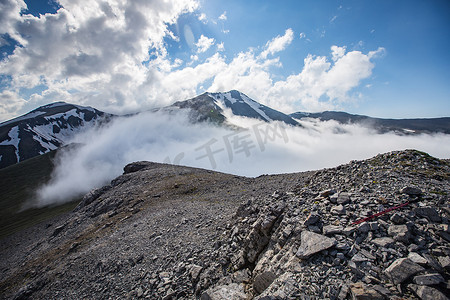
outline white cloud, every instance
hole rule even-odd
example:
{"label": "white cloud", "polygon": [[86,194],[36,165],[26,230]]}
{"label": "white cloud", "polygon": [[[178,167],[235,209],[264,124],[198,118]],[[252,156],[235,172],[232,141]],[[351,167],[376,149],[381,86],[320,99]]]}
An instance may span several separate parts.
{"label": "white cloud", "polygon": [[225,42],[220,42],[222,43],[217,44],[217,51],[224,51],[225,50],[224,43]]}
{"label": "white cloud", "polygon": [[[60,0],[61,7],[57,13],[42,15],[38,18],[31,15],[20,15],[20,10],[27,6],[23,1],[2,1],[0,9],[0,34],[7,33],[23,46],[15,49],[13,54],[0,62],[0,73],[13,77],[8,89],[14,91],[24,88],[30,88],[45,82],[49,89],[43,95],[58,94],[63,97],[57,99],[82,104],[90,104],[105,109],[109,107],[119,110],[132,109],[145,103],[146,95],[135,95],[133,91],[138,89],[150,71],[143,63],[149,59],[149,49],[162,58],[167,53],[163,43],[163,37],[174,35],[168,31],[168,24],[174,23],[182,13],[195,11],[199,4],[194,0],[184,0],[156,2],[119,0],[114,2],[107,2],[99,0],[84,2],[68,0]],[[36,106],[46,103],[51,99],[44,97],[33,97]]]}
{"label": "white cloud", "polygon": [[346,47],[339,47],[335,45],[334,44],[331,48],[332,52],[332,57],[333,61],[336,61],[344,56],[346,51]]}
{"label": "white cloud", "polygon": [[282,51],[292,42],[294,38],[294,34],[293,30],[289,28],[284,32],[286,33],[282,36],[278,36],[273,39],[266,44],[266,48],[261,54],[262,57],[265,58],[270,54],[272,55],[278,52]]}
{"label": "white cloud", "polygon": [[198,53],[202,53],[207,51],[215,42],[215,39],[213,38],[209,38],[203,35],[201,35],[201,36],[196,44],[195,44],[198,49],[197,50]]}
{"label": "white cloud", "polygon": [[306,38],[306,34],[303,32],[302,31],[299,35],[300,39]]}
{"label": "white cloud", "polygon": [[207,22],[207,17],[205,13],[201,13],[198,17],[198,20],[201,21],[206,24]]}
{"label": "white cloud", "polygon": [[[170,116],[146,113],[127,118],[117,119],[107,127],[91,130],[75,140],[85,144],[79,148],[63,154],[49,184],[44,186],[39,190],[36,205],[47,205],[51,203],[68,201],[70,197],[78,196],[87,192],[94,187],[100,187],[122,173],[124,165],[130,162],[144,160],[158,162],[169,162],[247,176],[256,176],[264,174],[295,172],[333,167],[351,160],[368,158],[383,152],[413,148],[427,152],[438,157],[445,158],[450,152],[450,135],[438,135],[400,136],[393,134],[378,134],[369,129],[354,125],[341,125],[335,122],[302,121],[303,128],[286,126],[282,129],[280,123],[263,123],[250,119],[235,117],[232,121],[238,121],[240,125],[250,129],[245,133],[247,144],[252,146],[247,154],[226,146],[225,140],[236,133],[226,129],[201,124],[195,125],[189,124],[184,113]],[[255,129],[267,130],[268,126],[278,134],[262,148],[255,135]],[[212,151],[221,150],[210,159],[205,154],[204,146],[211,142]]]}
{"label": "white cloud", "polygon": [[219,16],[219,20],[225,20],[223,21],[227,20],[227,12],[225,11]]}

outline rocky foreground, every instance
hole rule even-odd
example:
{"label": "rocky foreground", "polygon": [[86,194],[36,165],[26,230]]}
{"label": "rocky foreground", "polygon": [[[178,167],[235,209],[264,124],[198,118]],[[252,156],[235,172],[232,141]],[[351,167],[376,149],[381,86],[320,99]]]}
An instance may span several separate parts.
{"label": "rocky foreground", "polygon": [[310,172],[246,178],[193,168],[144,162],[133,163],[125,167],[124,174],[103,188],[90,192],[73,212],[4,239],[0,243],[0,294],[4,299],[112,299],[135,298],[158,299],[381,299],[447,299],[450,292],[450,202],[450,163],[413,150],[382,154],[365,161],[356,161],[334,168]]}

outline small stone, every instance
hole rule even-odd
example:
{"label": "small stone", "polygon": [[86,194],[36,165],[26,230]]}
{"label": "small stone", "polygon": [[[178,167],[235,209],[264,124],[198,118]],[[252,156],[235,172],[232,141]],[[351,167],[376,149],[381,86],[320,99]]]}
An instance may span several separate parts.
{"label": "small stone", "polygon": [[328,225],[323,227],[323,233],[324,235],[328,235],[341,234],[343,232],[343,228],[342,226]]}
{"label": "small stone", "polygon": [[408,228],[406,225],[390,225],[388,229],[388,234],[393,237],[395,241],[398,241],[406,243],[408,242],[411,236]]}
{"label": "small stone", "polygon": [[352,299],[357,300],[375,300],[384,299],[384,297],[374,289],[370,286],[362,282],[351,283],[350,290],[352,295]]}
{"label": "small stone", "polygon": [[304,225],[307,226],[312,225],[316,223],[320,220],[320,216],[318,214],[314,213],[310,213],[306,220],[304,221]]}
{"label": "small stone", "polygon": [[338,205],[331,208],[331,213],[335,214],[339,214],[340,215],[345,214],[346,210],[344,206],[341,204]]}
{"label": "small stone", "polygon": [[274,273],[269,271],[266,271],[256,276],[253,283],[253,289],[259,294],[263,292],[267,287],[269,287],[276,278],[277,277]]}
{"label": "small stone", "polygon": [[337,203],[340,204],[345,204],[349,203],[351,199],[350,198],[350,194],[346,192],[342,192],[338,194]]}
{"label": "small stone", "polygon": [[397,213],[395,213],[395,214],[391,216],[390,220],[395,224],[400,225],[400,224],[404,224],[406,220],[405,219],[404,217]]}
{"label": "small stone", "polygon": [[345,283],[341,288],[338,296],[337,299],[342,300],[346,299],[347,297],[347,295],[349,291],[349,288]]}
{"label": "small stone", "polygon": [[411,252],[408,254],[408,258],[414,262],[418,264],[426,265],[428,261],[417,253],[415,252]]}
{"label": "small stone", "polygon": [[296,254],[300,258],[307,258],[314,254],[332,247],[338,243],[334,238],[330,238],[319,234],[307,231],[303,231],[301,234],[301,244]]}
{"label": "small stone", "polygon": [[375,231],[379,229],[379,226],[377,222],[370,222],[368,223],[370,227],[370,231]]}
{"label": "small stone", "polygon": [[419,208],[414,208],[413,211],[415,214],[421,217],[425,217],[427,219],[432,222],[440,222],[441,220],[441,218],[435,208],[431,207],[417,207]]}
{"label": "small stone", "polygon": [[419,188],[410,186],[405,186],[407,187],[403,187],[400,191],[400,193],[409,195],[410,196],[419,196],[423,194],[423,193]]}
{"label": "small stone", "polygon": [[319,195],[324,198],[326,198],[336,193],[336,191],[332,189],[326,189],[328,190],[321,191]]}
{"label": "small stone", "polygon": [[439,257],[438,258],[439,263],[442,267],[442,268],[446,269],[450,269],[450,258],[447,256],[441,256]]}
{"label": "small stone", "polygon": [[414,284],[409,284],[408,286],[420,299],[425,300],[448,300],[448,298],[442,293],[438,290],[434,288],[427,286],[422,286]]}
{"label": "small stone", "polygon": [[407,258],[401,258],[394,261],[385,271],[385,272],[394,284],[398,284],[403,282],[411,276],[426,269]]}
{"label": "small stone", "polygon": [[413,280],[414,282],[415,283],[421,285],[433,285],[441,283],[445,281],[441,274],[437,273],[432,273],[434,274],[428,274],[415,276]]}
{"label": "small stone", "polygon": [[191,265],[190,270],[190,274],[192,279],[195,281],[197,280],[203,268],[200,266],[193,264],[195,265]]}
{"label": "small stone", "polygon": [[200,299],[203,300],[227,300],[231,299],[236,300],[243,300],[247,299],[244,289],[242,284],[233,283],[228,285],[220,285],[210,289],[203,293]]}
{"label": "small stone", "polygon": [[144,293],[142,287],[139,287],[136,292],[138,298],[142,297]]}
{"label": "small stone", "polygon": [[358,231],[362,233],[366,233],[370,231],[370,225],[367,223],[363,223],[358,226]]}
{"label": "small stone", "polygon": [[376,238],[371,241],[371,242],[379,247],[388,247],[395,243],[395,242],[392,238],[386,237],[382,237],[380,238]]}

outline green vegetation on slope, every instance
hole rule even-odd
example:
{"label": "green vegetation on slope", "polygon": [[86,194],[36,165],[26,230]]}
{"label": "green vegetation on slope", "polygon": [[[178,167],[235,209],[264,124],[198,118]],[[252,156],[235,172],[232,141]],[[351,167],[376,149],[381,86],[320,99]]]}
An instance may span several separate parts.
{"label": "green vegetation on slope", "polygon": [[71,202],[63,205],[43,208],[35,208],[23,210],[24,204],[32,198],[37,187],[43,184],[49,180],[54,167],[53,162],[57,151],[51,151],[51,152],[35,157],[0,170],[0,239],[10,234],[29,227],[71,210],[77,205],[78,201]]}

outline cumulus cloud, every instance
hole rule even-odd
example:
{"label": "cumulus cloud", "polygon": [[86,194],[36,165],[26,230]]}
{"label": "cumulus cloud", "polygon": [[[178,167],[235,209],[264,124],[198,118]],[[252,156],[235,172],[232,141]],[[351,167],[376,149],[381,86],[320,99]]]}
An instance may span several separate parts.
{"label": "cumulus cloud", "polygon": [[[167,53],[164,47],[163,38],[173,35],[168,31],[168,25],[174,23],[181,14],[194,11],[199,5],[195,0],[159,1],[107,1],[96,0],[85,2],[65,0],[59,1],[62,7],[54,14],[47,14],[36,17],[29,15],[21,15],[20,10],[27,6],[21,1],[2,1],[0,34],[6,33],[19,42],[22,47],[16,47],[13,53],[0,63],[1,73],[12,77],[10,90],[39,85],[44,81],[50,93],[58,93],[62,90],[71,91],[68,99],[64,97],[59,99],[84,104],[95,102],[100,107],[133,105],[142,100],[136,97],[132,91],[142,84],[150,71],[142,63],[150,59],[149,50],[154,49],[153,54],[164,57]],[[131,99],[129,104],[122,99]]]}
{"label": "cumulus cloud", "polygon": [[195,45],[198,49],[197,50],[198,53],[202,53],[207,51],[215,42],[215,39],[213,38],[209,38],[203,35],[201,35],[201,36]]}
{"label": "cumulus cloud", "polygon": [[[193,125],[188,122],[186,115],[181,112],[170,116],[154,113],[146,113],[116,120],[106,127],[88,132],[78,137],[75,141],[85,145],[78,148],[70,150],[62,155],[50,182],[39,190],[33,205],[43,206],[53,203],[61,203],[83,194],[96,187],[100,187],[122,173],[123,167],[130,162],[144,160],[179,164],[209,169],[246,176],[304,171],[336,166],[354,159],[364,159],[383,152],[413,148],[427,152],[438,157],[446,157],[450,151],[450,135],[399,136],[394,134],[378,134],[370,129],[351,125],[342,125],[333,121],[321,122],[310,120],[302,121],[303,127],[291,127],[278,122],[265,123],[258,120],[231,116],[231,122],[248,130],[233,131],[204,124]],[[212,154],[208,156],[208,148]]]}
{"label": "cumulus cloud", "polygon": [[[27,6],[21,1],[4,0],[0,15],[6,22],[0,22],[1,33],[7,33],[21,44],[13,53],[0,62],[0,73],[9,79],[0,97],[9,99],[0,112],[2,120],[47,103],[60,100],[83,105],[90,105],[102,110],[114,113],[128,113],[171,104],[176,101],[192,97],[204,91],[222,91],[238,89],[259,101],[287,113],[300,110],[314,111],[333,108],[344,102],[352,99],[351,91],[372,74],[375,59],[381,55],[381,49],[367,53],[359,51],[347,51],[345,47],[332,46],[331,57],[308,55],[304,60],[304,67],[286,78],[273,77],[271,68],[282,68],[282,63],[276,54],[285,49],[294,40],[294,31],[289,28],[281,35],[269,40],[262,48],[255,48],[227,57],[224,43],[213,39],[202,34],[196,43],[192,30],[187,23],[182,29],[185,41],[193,51],[189,55],[190,61],[184,62],[170,58],[163,39],[181,40],[170,31],[168,25],[174,23],[181,14],[195,11],[198,6],[197,0],[147,1],[130,1],[120,0],[113,2],[94,0],[87,3],[66,0],[60,1],[62,7],[54,14],[48,14],[37,17],[30,15],[20,15],[20,10]],[[47,88],[24,96],[20,91],[43,86]],[[215,51],[208,57],[200,57],[207,49]]]}
{"label": "cumulus cloud", "polygon": [[265,58],[270,54],[272,55],[278,52],[282,51],[292,42],[294,38],[294,34],[293,30],[290,28],[285,31],[285,34],[282,36],[278,36],[272,39],[271,41],[267,42],[265,50],[261,53],[261,57]]}

